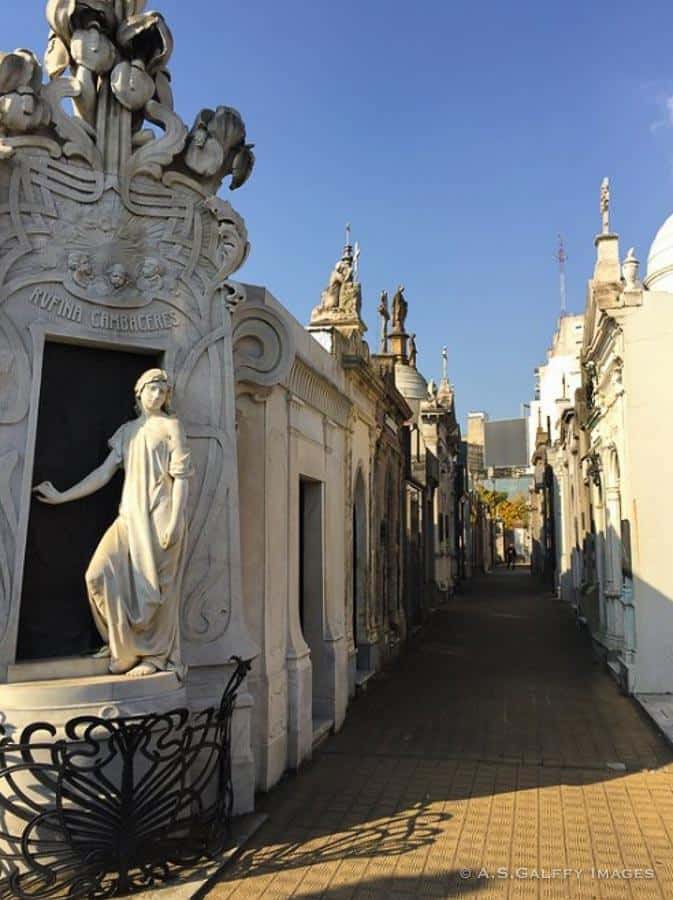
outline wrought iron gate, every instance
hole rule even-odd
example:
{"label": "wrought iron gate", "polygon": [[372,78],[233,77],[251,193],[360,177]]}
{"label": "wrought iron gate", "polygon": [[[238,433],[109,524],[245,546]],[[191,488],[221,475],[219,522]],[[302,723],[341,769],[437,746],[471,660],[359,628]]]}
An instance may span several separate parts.
{"label": "wrought iron gate", "polygon": [[219,853],[229,841],[233,798],[231,774],[231,722],[236,693],[251,664],[237,658],[237,666],[224,691],[220,705],[193,715],[184,709],[161,713],[113,719],[83,716],[72,719],[64,727],[65,738],[55,740],[56,728],[47,722],[34,723],[24,729],[18,742],[6,737],[0,743],[0,857],[4,870],[0,896],[28,898],[101,898],[127,894],[155,887],[178,876],[180,870]]}

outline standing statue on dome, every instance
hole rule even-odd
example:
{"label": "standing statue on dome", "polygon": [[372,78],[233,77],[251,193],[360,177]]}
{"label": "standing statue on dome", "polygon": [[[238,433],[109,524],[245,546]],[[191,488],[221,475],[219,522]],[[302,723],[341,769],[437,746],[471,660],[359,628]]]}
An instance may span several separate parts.
{"label": "standing statue on dome", "polygon": [[400,334],[404,333],[406,319],[408,312],[408,304],[404,296],[404,286],[400,285],[394,295],[392,303],[392,325],[393,333]]}

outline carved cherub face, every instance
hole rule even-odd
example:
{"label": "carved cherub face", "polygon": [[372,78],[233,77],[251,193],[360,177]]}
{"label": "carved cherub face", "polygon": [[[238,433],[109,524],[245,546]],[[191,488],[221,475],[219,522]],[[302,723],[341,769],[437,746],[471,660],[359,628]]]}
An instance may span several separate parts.
{"label": "carved cherub face", "polygon": [[92,270],[91,263],[88,256],[84,253],[78,252],[71,252],[68,257],[68,268],[73,272],[83,275],[92,275]]}
{"label": "carved cherub face", "polygon": [[124,267],[120,264],[113,264],[108,270],[107,275],[112,286],[116,289],[122,289],[128,282],[128,276]]}
{"label": "carved cherub face", "polygon": [[141,269],[141,275],[145,278],[151,278],[160,275],[160,263],[155,257],[149,257],[144,260]]}

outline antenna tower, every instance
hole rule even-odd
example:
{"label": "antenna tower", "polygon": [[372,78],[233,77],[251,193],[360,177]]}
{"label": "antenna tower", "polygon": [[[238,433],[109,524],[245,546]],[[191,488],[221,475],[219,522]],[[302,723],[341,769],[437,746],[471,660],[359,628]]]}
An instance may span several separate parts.
{"label": "antenna tower", "polygon": [[565,249],[563,237],[559,233],[559,245],[556,257],[559,264],[560,286],[560,302],[561,308],[560,317],[565,317],[567,310],[566,277],[566,271],[565,266],[567,259],[567,254]]}

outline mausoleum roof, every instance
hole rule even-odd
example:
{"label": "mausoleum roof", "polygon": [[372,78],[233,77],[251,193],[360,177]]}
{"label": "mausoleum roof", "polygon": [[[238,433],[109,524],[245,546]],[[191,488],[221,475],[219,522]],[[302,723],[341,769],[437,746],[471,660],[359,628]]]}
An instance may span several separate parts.
{"label": "mausoleum roof", "polygon": [[673,214],[663,224],[658,231],[650,248],[647,263],[647,273],[644,283],[651,290],[673,292]]}
{"label": "mausoleum roof", "polygon": [[395,366],[395,383],[398,390],[406,400],[423,400],[427,398],[428,388],[427,382],[416,368],[403,363],[397,363]]}

